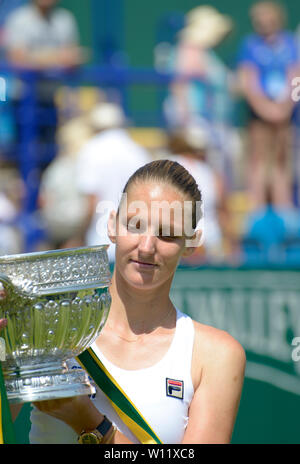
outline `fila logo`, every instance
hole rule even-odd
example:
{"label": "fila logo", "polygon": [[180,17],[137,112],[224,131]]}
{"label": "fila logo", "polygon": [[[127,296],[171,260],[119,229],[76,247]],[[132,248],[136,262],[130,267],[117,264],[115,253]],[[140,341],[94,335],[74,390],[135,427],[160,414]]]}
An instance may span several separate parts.
{"label": "fila logo", "polygon": [[172,397],[180,399],[183,399],[184,389],[184,382],[180,380],[178,380],[166,378],[166,395]]}

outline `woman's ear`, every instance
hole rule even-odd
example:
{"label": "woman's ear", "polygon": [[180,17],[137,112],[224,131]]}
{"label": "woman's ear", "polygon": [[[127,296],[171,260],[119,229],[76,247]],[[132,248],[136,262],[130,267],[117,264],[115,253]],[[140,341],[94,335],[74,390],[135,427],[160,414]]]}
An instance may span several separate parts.
{"label": "woman's ear", "polygon": [[198,229],[199,230],[196,230],[192,238],[190,239],[186,239],[185,249],[182,254],[183,257],[187,257],[191,255],[195,250],[198,247],[202,245],[202,230]]}
{"label": "woman's ear", "polygon": [[116,211],[112,210],[109,215],[107,227],[108,235],[112,243],[116,243],[117,227],[117,215]]}

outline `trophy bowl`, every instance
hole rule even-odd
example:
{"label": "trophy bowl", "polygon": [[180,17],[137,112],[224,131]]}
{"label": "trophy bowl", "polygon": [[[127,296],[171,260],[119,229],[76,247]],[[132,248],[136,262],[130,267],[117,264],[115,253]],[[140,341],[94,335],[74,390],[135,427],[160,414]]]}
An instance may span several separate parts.
{"label": "trophy bowl", "polygon": [[86,247],[11,255],[0,257],[0,284],[4,290],[0,299],[0,318],[7,318],[7,326],[0,334],[5,341],[5,360],[2,365],[8,399],[12,403],[20,403],[75,396],[94,393],[95,389],[84,369],[72,369],[68,367],[68,360],[77,356],[90,346],[102,330],[109,312],[111,300],[109,289],[111,277],[106,245],[91,247]]}

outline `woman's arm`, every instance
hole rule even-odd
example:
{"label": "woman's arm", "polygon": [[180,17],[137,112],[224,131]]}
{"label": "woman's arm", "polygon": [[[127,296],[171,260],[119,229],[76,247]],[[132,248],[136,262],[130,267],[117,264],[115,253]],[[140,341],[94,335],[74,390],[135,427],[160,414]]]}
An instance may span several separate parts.
{"label": "woman's arm", "polygon": [[[64,422],[68,425],[79,435],[84,430],[89,431],[95,429],[102,421],[104,417],[98,410],[88,396],[79,396],[77,397],[73,397],[61,399],[37,402],[34,404],[36,408],[45,413]],[[110,443],[115,444],[130,444],[131,442],[121,432],[117,431],[113,437]],[[13,421],[16,419],[22,407],[22,404],[18,405],[10,405],[11,413]],[[0,319],[0,332],[7,324],[7,319]],[[0,287],[0,298],[5,298],[5,294],[4,289]],[[111,434],[110,429],[104,437],[104,441]]]}
{"label": "woman's arm", "polygon": [[[79,435],[83,430],[88,431],[94,430],[103,421],[104,417],[95,406],[88,396],[77,396],[68,398],[44,401],[34,403],[35,407],[42,412],[47,414],[66,423],[69,426]],[[129,444],[131,443],[126,436],[117,430],[110,444]],[[104,443],[111,433],[110,429],[103,439]]]}
{"label": "woman's arm", "polygon": [[185,44],[181,44],[178,48],[178,53],[176,59],[174,72],[175,72],[176,77],[173,83],[171,84],[170,89],[174,99],[179,118],[182,124],[187,124],[191,113],[189,98],[188,96],[189,92],[190,80],[197,79],[204,79],[205,73],[205,65],[204,52],[197,47],[189,46]]}
{"label": "woman's arm", "polygon": [[[18,415],[21,410],[23,405],[21,404],[10,404],[10,410],[13,422],[14,421],[15,421]],[[0,337],[1,335],[1,330],[5,328],[7,325],[7,320],[5,319],[0,319]],[[0,300],[5,298],[5,292],[3,287],[1,283],[0,285]]]}
{"label": "woman's arm", "polygon": [[265,121],[272,124],[280,124],[290,119],[294,104],[289,94],[285,100],[279,102],[273,101],[266,97],[260,85],[257,71],[254,66],[244,65],[238,70],[238,84],[241,94],[246,100],[253,110]]}
{"label": "woman's arm", "polygon": [[9,49],[7,53],[8,60],[12,65],[26,69],[45,70],[58,67],[66,68],[79,66],[87,60],[87,52],[82,48],[75,46],[71,46],[67,47],[63,47],[59,49],[47,50],[43,50],[36,52],[34,52],[23,47],[17,47]]}
{"label": "woman's arm", "polygon": [[[14,421],[15,421],[18,415],[21,410],[23,405],[21,404],[10,404],[10,409],[13,422]],[[0,319],[0,337],[1,335],[1,330],[5,328],[7,324],[7,320],[5,319]],[[4,299],[5,297],[5,293],[2,285],[0,283],[0,299]]]}
{"label": "woman's arm", "polygon": [[[230,443],[241,395],[243,383],[245,366],[246,362],[245,353],[242,347],[235,339],[225,332],[211,328],[212,337],[207,346],[201,342],[201,351],[197,353],[193,361],[202,365],[200,382],[195,392],[189,411],[189,422],[182,443],[205,444],[225,444]],[[205,359],[205,363],[200,364],[200,359]]]}

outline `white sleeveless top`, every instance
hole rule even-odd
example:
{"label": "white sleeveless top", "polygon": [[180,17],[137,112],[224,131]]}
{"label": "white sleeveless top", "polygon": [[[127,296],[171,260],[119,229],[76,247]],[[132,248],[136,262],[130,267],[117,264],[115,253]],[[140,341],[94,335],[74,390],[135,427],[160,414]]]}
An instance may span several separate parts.
{"label": "white sleeveless top", "polygon": [[[167,352],[159,362],[148,368],[133,370],[124,370],[114,365],[105,358],[95,343],[91,346],[110,373],[115,379],[163,443],[170,444],[181,443],[188,420],[188,410],[194,394],[194,390],[191,375],[191,366],[194,338],[194,326],[191,318],[177,310],[176,330],[170,346]],[[31,421],[30,442],[36,444],[77,443],[77,435],[72,429],[62,422],[33,408],[31,415]],[[122,432],[134,443],[138,443],[136,438],[121,420],[102,391],[98,389],[93,400],[96,407],[112,421],[117,427]]]}

